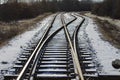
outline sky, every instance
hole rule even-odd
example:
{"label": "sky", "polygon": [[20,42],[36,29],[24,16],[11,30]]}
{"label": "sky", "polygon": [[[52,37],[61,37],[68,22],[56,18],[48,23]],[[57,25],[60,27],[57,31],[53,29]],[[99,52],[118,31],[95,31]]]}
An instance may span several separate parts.
{"label": "sky", "polygon": [[92,1],[98,1],[96,2],[102,1],[104,0],[94,0]]}
{"label": "sky", "polygon": [[[102,0],[93,0],[91,1],[96,1],[97,2],[104,1]],[[80,1],[81,1],[82,0],[80,0]]]}
{"label": "sky", "polygon": [[[104,0],[102,0],[93,0],[91,1],[100,2]],[[82,0],[78,0],[80,1]],[[84,1],[85,0],[83,0],[83,1]]]}
{"label": "sky", "polygon": [[[99,2],[104,0],[92,0],[98,2]],[[3,2],[4,1],[6,0],[0,0],[1,2],[2,4]]]}

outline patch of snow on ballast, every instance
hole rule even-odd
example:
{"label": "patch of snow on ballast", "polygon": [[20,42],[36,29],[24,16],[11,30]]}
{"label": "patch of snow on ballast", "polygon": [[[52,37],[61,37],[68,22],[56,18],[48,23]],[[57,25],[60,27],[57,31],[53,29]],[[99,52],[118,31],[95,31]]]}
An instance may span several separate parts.
{"label": "patch of snow on ballast", "polygon": [[49,34],[53,33],[54,32],[61,27],[62,27],[61,16],[61,14],[58,14],[56,17],[56,18],[53,24],[51,29],[50,30]]}
{"label": "patch of snow on ballast", "polygon": [[64,15],[65,19],[64,17],[65,23],[71,22],[70,21],[73,19],[75,18],[69,13],[65,13]]}
{"label": "patch of snow on ballast", "polygon": [[101,39],[101,35],[103,35],[98,31],[98,27],[97,26],[92,19],[88,18],[86,19],[90,20],[87,22],[89,22],[87,27],[86,28],[86,32],[91,43],[90,43],[95,51],[96,53],[96,58],[99,63],[100,63],[101,68],[102,69],[98,72],[102,74],[115,75],[120,75],[120,69],[116,69],[112,67],[112,61],[116,59],[120,59],[120,50],[111,45],[110,43]]}
{"label": "patch of snow on ballast", "polygon": [[22,52],[22,46],[27,46],[28,42],[29,44],[31,40],[34,39],[36,33],[40,32],[39,35],[39,37],[42,36],[43,33],[52,19],[53,19],[53,15],[51,16],[47,18],[46,18],[42,21],[36,25],[38,27],[32,30],[28,31],[27,31],[24,33],[15,37],[8,42],[8,44],[0,48],[0,71],[3,70],[10,68],[13,64],[14,62],[17,58],[18,56],[19,58],[19,56]]}
{"label": "patch of snow on ballast", "polygon": [[78,16],[74,15],[75,16],[78,18],[73,22],[70,24],[69,24],[67,28],[70,34],[71,38],[72,38],[74,32],[77,26],[79,26],[82,20],[82,18]]}

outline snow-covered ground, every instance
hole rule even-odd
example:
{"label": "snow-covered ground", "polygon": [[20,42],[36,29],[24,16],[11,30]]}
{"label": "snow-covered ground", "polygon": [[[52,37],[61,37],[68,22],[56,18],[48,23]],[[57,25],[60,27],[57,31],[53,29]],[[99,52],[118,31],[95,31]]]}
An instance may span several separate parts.
{"label": "snow-covered ground", "polygon": [[[14,61],[18,58],[16,57],[20,57],[19,56],[22,52],[23,51],[22,47],[27,46],[27,44],[31,42],[33,40],[34,40],[39,37],[40,38],[47,27],[48,26],[48,22],[49,24],[51,20],[52,21],[54,15],[49,16],[51,17],[46,18],[42,21],[36,24],[37,28],[34,29],[29,31],[25,32],[22,34],[15,37],[8,42],[8,44],[0,48],[0,71],[3,70],[7,69],[13,66]],[[36,37],[36,34],[40,34],[38,35]],[[2,64],[5,62],[7,64]]]}
{"label": "snow-covered ground", "polygon": [[[118,49],[111,45],[109,42],[102,40],[101,36],[103,35],[99,32],[98,27],[94,22],[93,20],[87,17],[84,18],[86,18],[85,22],[81,28],[78,36],[79,40],[79,42],[85,45],[86,49],[89,49],[87,50],[91,52],[89,53],[93,53],[93,57],[97,64],[99,65],[98,68],[100,74],[109,74],[107,75],[114,74],[114,75],[116,74],[120,75],[120,69],[114,69],[112,66],[112,61],[116,59],[120,59],[120,49]],[[37,28],[26,32],[22,34],[17,36],[11,40],[10,39],[9,43],[1,48],[0,49],[0,70],[2,70],[10,68],[13,66],[14,62],[17,58],[21,54],[23,50],[22,47],[27,46],[27,44],[31,42],[31,40],[35,39],[39,37],[40,38],[50,22],[53,18],[53,15],[45,19],[36,25],[38,26]],[[67,27],[69,27],[69,31],[71,31],[75,29],[75,26],[79,25],[80,21],[81,23],[81,18],[78,18],[77,20],[70,25]],[[66,22],[70,21],[75,17],[72,17],[68,14],[65,14],[66,20]],[[60,20],[56,20],[56,23],[55,21],[54,26],[57,26],[60,27],[57,25],[61,24]],[[2,64],[5,62],[7,62],[6,64]],[[39,35],[35,36],[36,34],[40,34]],[[60,16],[58,16],[59,18],[57,19],[60,19]],[[64,31],[60,32],[63,33],[63,32]],[[72,31],[71,35],[73,33]],[[54,28],[53,30],[55,30]],[[60,36],[61,38],[61,35]]]}
{"label": "snow-covered ground", "polygon": [[[36,24],[37,28],[34,29],[29,31],[24,32],[24,33],[17,36],[13,38],[4,46],[0,48],[0,71],[3,70],[7,70],[13,66],[14,64],[14,63],[19,56],[20,55],[21,55],[24,50],[23,49],[23,48],[28,46],[28,44],[34,40],[41,37],[43,33],[48,26],[49,25],[48,22],[49,24],[52,20],[54,15],[51,16]],[[54,29],[52,30],[56,30],[56,26],[58,26],[58,28],[62,26],[61,19],[60,20],[60,15],[58,15],[57,19],[54,24],[53,23]],[[69,15],[70,14],[65,14],[66,19],[72,20],[71,19],[72,17],[72,19],[74,18]]]}
{"label": "snow-covered ground", "polygon": [[89,50],[91,50],[93,52],[94,58],[96,61],[96,62],[99,66],[98,65],[99,74],[104,74],[109,75],[113,74],[111,75],[120,75],[120,69],[114,69],[112,66],[112,61],[116,59],[120,59],[120,49],[118,49],[111,45],[109,42],[105,41],[101,38],[102,34],[99,32],[98,27],[94,22],[93,20],[87,17],[86,18],[85,24],[84,22],[82,29],[81,27],[82,30],[79,34],[80,37],[82,34],[83,40],[80,40],[84,42],[82,43],[87,43],[84,45],[87,45],[88,42],[89,46]]}

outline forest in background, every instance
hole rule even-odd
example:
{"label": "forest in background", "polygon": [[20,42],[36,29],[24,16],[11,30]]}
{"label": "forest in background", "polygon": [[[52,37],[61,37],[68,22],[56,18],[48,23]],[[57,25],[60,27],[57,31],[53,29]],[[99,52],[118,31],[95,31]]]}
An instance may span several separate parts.
{"label": "forest in background", "polygon": [[5,3],[0,5],[0,19],[1,21],[5,21],[9,22],[10,21],[14,21],[22,19],[26,19],[35,17],[41,14],[48,12],[54,12],[52,13],[56,12],[63,11],[69,12],[67,11],[90,11],[92,2],[91,0],[84,0],[80,1],[76,0],[44,0],[40,1],[42,0],[37,0],[33,2],[33,1],[28,3],[22,2],[21,0],[21,2],[18,0],[7,0],[9,1]]}
{"label": "forest in background", "polygon": [[120,19],[120,0],[104,0],[103,2],[97,3],[95,3],[91,8],[93,9],[91,9],[93,14],[96,14],[100,16],[108,16],[116,19]]}
{"label": "forest in background", "polygon": [[[105,0],[102,2],[94,2],[91,0],[80,0],[82,1],[78,0],[4,0],[4,2],[6,3],[0,5],[0,21],[7,21],[5,22],[13,21],[17,21],[17,20],[33,18],[41,14],[49,12],[54,12],[52,13],[57,12],[64,11],[68,12],[75,11],[92,11],[93,14],[96,14],[102,16],[111,16],[109,17],[120,19],[120,0]],[[0,3],[2,3],[1,1],[3,1],[3,0],[0,0],[0,1]]]}

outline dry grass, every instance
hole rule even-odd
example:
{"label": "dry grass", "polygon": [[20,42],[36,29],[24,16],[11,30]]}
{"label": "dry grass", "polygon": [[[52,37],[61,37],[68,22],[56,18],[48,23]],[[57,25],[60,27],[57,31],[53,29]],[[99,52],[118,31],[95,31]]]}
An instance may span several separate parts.
{"label": "dry grass", "polygon": [[18,21],[16,22],[4,23],[6,22],[0,22],[0,46],[4,45],[8,40],[17,35],[22,33],[27,30],[29,30],[35,27],[36,22],[37,23],[45,17],[51,14],[52,13],[48,13],[44,14],[32,19]]}
{"label": "dry grass", "polygon": [[111,25],[108,21],[97,19],[99,18],[95,18],[96,22],[98,25],[100,30],[103,35],[102,39],[103,38],[105,40],[109,41],[111,44],[120,49],[120,28],[119,28],[116,26],[112,24]]}
{"label": "dry grass", "polygon": [[[111,20],[113,19],[111,18],[112,19],[107,18],[109,19],[106,18],[105,20],[105,17],[98,16],[91,14],[89,13],[91,12],[82,12],[81,14],[85,16],[87,16],[94,19],[97,24],[99,27],[98,27],[100,31],[100,32],[104,35],[100,37],[102,38],[107,41],[108,41],[117,48],[119,48],[120,50],[120,26],[116,25],[116,23],[114,24],[115,21],[112,22]],[[117,24],[119,23],[118,21]]]}

